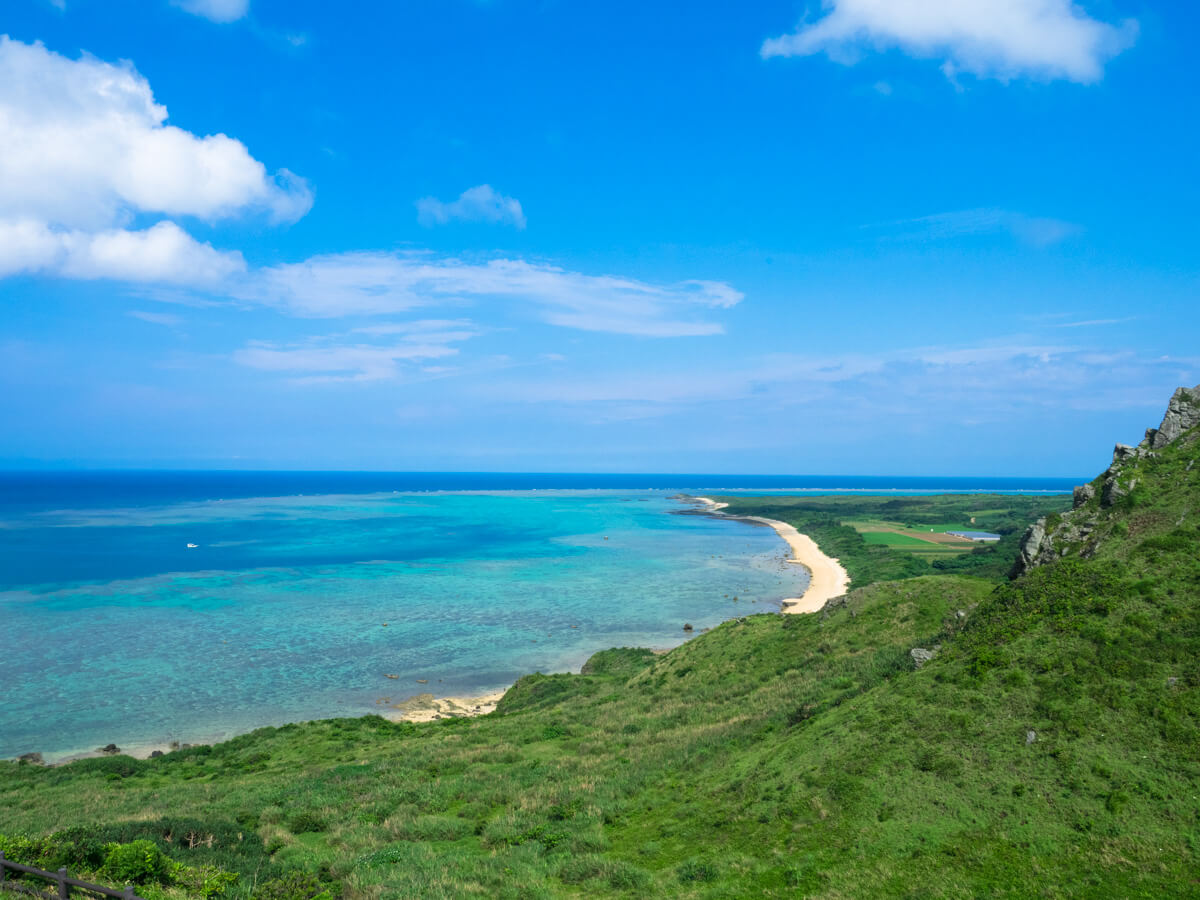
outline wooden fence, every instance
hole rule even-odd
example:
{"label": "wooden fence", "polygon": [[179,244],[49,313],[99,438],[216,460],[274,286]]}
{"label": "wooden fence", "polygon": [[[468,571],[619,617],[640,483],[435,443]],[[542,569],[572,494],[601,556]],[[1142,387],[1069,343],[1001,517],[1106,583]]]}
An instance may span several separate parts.
{"label": "wooden fence", "polygon": [[[122,891],[70,878],[65,867],[54,873],[15,863],[5,858],[0,851],[0,891],[15,891],[56,900],[68,900],[73,887],[84,891],[124,900],[144,900],[135,894],[133,886],[127,886]],[[54,883],[55,893],[49,894],[30,885],[8,879],[7,874],[8,870],[45,879]]]}

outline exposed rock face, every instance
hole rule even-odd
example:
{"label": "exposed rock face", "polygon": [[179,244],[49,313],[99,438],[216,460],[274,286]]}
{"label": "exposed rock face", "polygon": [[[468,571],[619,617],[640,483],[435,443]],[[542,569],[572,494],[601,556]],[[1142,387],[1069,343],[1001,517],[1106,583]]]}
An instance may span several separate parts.
{"label": "exposed rock face", "polygon": [[1200,384],[1193,388],[1178,388],[1170,401],[1161,425],[1156,429],[1148,429],[1142,445],[1152,450],[1157,450],[1170,444],[1188,430],[1200,424]]}
{"label": "exposed rock face", "polygon": [[1172,443],[1189,430],[1200,425],[1200,384],[1194,388],[1178,388],[1172,397],[1160,427],[1147,430],[1145,439],[1136,447],[1118,443],[1114,449],[1112,462],[1100,479],[1099,504],[1093,503],[1098,492],[1095,483],[1074,488],[1073,509],[1063,514],[1042,518],[1030,526],[1023,537],[1018,558],[1011,576],[1016,577],[1034,567],[1057,559],[1076,548],[1083,558],[1095,552],[1095,538],[1089,541],[1098,524],[1101,511],[1111,507],[1132,491],[1137,485],[1137,478],[1126,473],[1130,463],[1156,456],[1158,451]]}

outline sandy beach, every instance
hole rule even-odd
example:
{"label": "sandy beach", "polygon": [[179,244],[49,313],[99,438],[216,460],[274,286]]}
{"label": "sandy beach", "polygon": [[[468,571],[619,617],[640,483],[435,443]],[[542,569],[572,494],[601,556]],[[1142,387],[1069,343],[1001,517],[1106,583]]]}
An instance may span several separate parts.
{"label": "sandy beach", "polygon": [[[781,521],[755,516],[737,516],[732,518],[757,522],[770,526],[790,547],[793,556],[787,562],[804,566],[810,573],[810,584],[801,598],[788,598],[781,601],[783,613],[806,613],[819,611],[827,601],[846,593],[850,580],[846,571],[837,560],[824,554],[810,537],[799,532],[791,525]],[[706,497],[695,497],[712,513],[719,514],[728,504],[718,502]]]}
{"label": "sandy beach", "polygon": [[398,703],[392,705],[390,711],[383,713],[384,717],[395,722],[426,722],[444,718],[457,718],[484,715],[493,712],[507,689],[504,689],[473,697],[449,697],[437,698],[431,693],[418,694]]}

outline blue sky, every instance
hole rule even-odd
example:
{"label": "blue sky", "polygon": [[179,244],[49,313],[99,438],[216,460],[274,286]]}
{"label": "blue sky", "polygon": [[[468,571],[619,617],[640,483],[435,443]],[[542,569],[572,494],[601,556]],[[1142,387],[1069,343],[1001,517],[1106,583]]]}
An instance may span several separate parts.
{"label": "blue sky", "polygon": [[10,0],[0,25],[0,403],[0,465],[1088,476],[1105,464],[1108,447],[1156,423],[1173,388],[1200,382],[1198,200],[1200,14],[1191,3],[1123,0],[828,0],[824,3],[357,2],[350,4],[260,0]]}

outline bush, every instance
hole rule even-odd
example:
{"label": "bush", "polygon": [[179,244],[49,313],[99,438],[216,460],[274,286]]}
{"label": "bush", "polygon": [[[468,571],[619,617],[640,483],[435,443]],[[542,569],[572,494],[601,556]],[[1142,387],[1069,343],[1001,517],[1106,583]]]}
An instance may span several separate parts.
{"label": "bush", "polygon": [[649,884],[650,878],[644,870],[619,860],[610,860],[598,855],[587,855],[574,858],[563,864],[559,871],[559,877],[564,883],[575,885],[591,880],[602,881],[615,890],[642,890]]}
{"label": "bush", "polygon": [[695,882],[712,882],[718,877],[718,871],[716,865],[708,860],[698,859],[691,859],[678,866],[676,870],[677,879],[682,883]]}
{"label": "bush", "polygon": [[8,859],[19,864],[44,868],[49,868],[47,856],[51,849],[46,839],[35,839],[20,835],[8,836],[0,835],[0,851]]}
{"label": "bush", "polygon": [[164,883],[168,880],[170,859],[164,855],[154,842],[142,839],[126,844],[111,844],[102,870],[117,883],[128,884]]}
{"label": "bush", "polygon": [[189,894],[197,895],[207,900],[224,895],[226,889],[236,883],[239,877],[236,873],[227,872],[217,867],[209,865],[191,866],[174,863],[170,869],[171,881],[187,890]]}
{"label": "bush", "polygon": [[252,895],[255,900],[333,900],[332,895],[315,875],[306,872],[294,871],[259,885]]}
{"label": "bush", "polygon": [[456,841],[469,836],[474,832],[474,823],[460,818],[435,815],[426,815],[395,825],[391,831],[397,839],[411,841]]}
{"label": "bush", "polygon": [[314,811],[302,811],[291,817],[288,824],[289,830],[295,834],[324,832],[329,825],[324,818]]}

